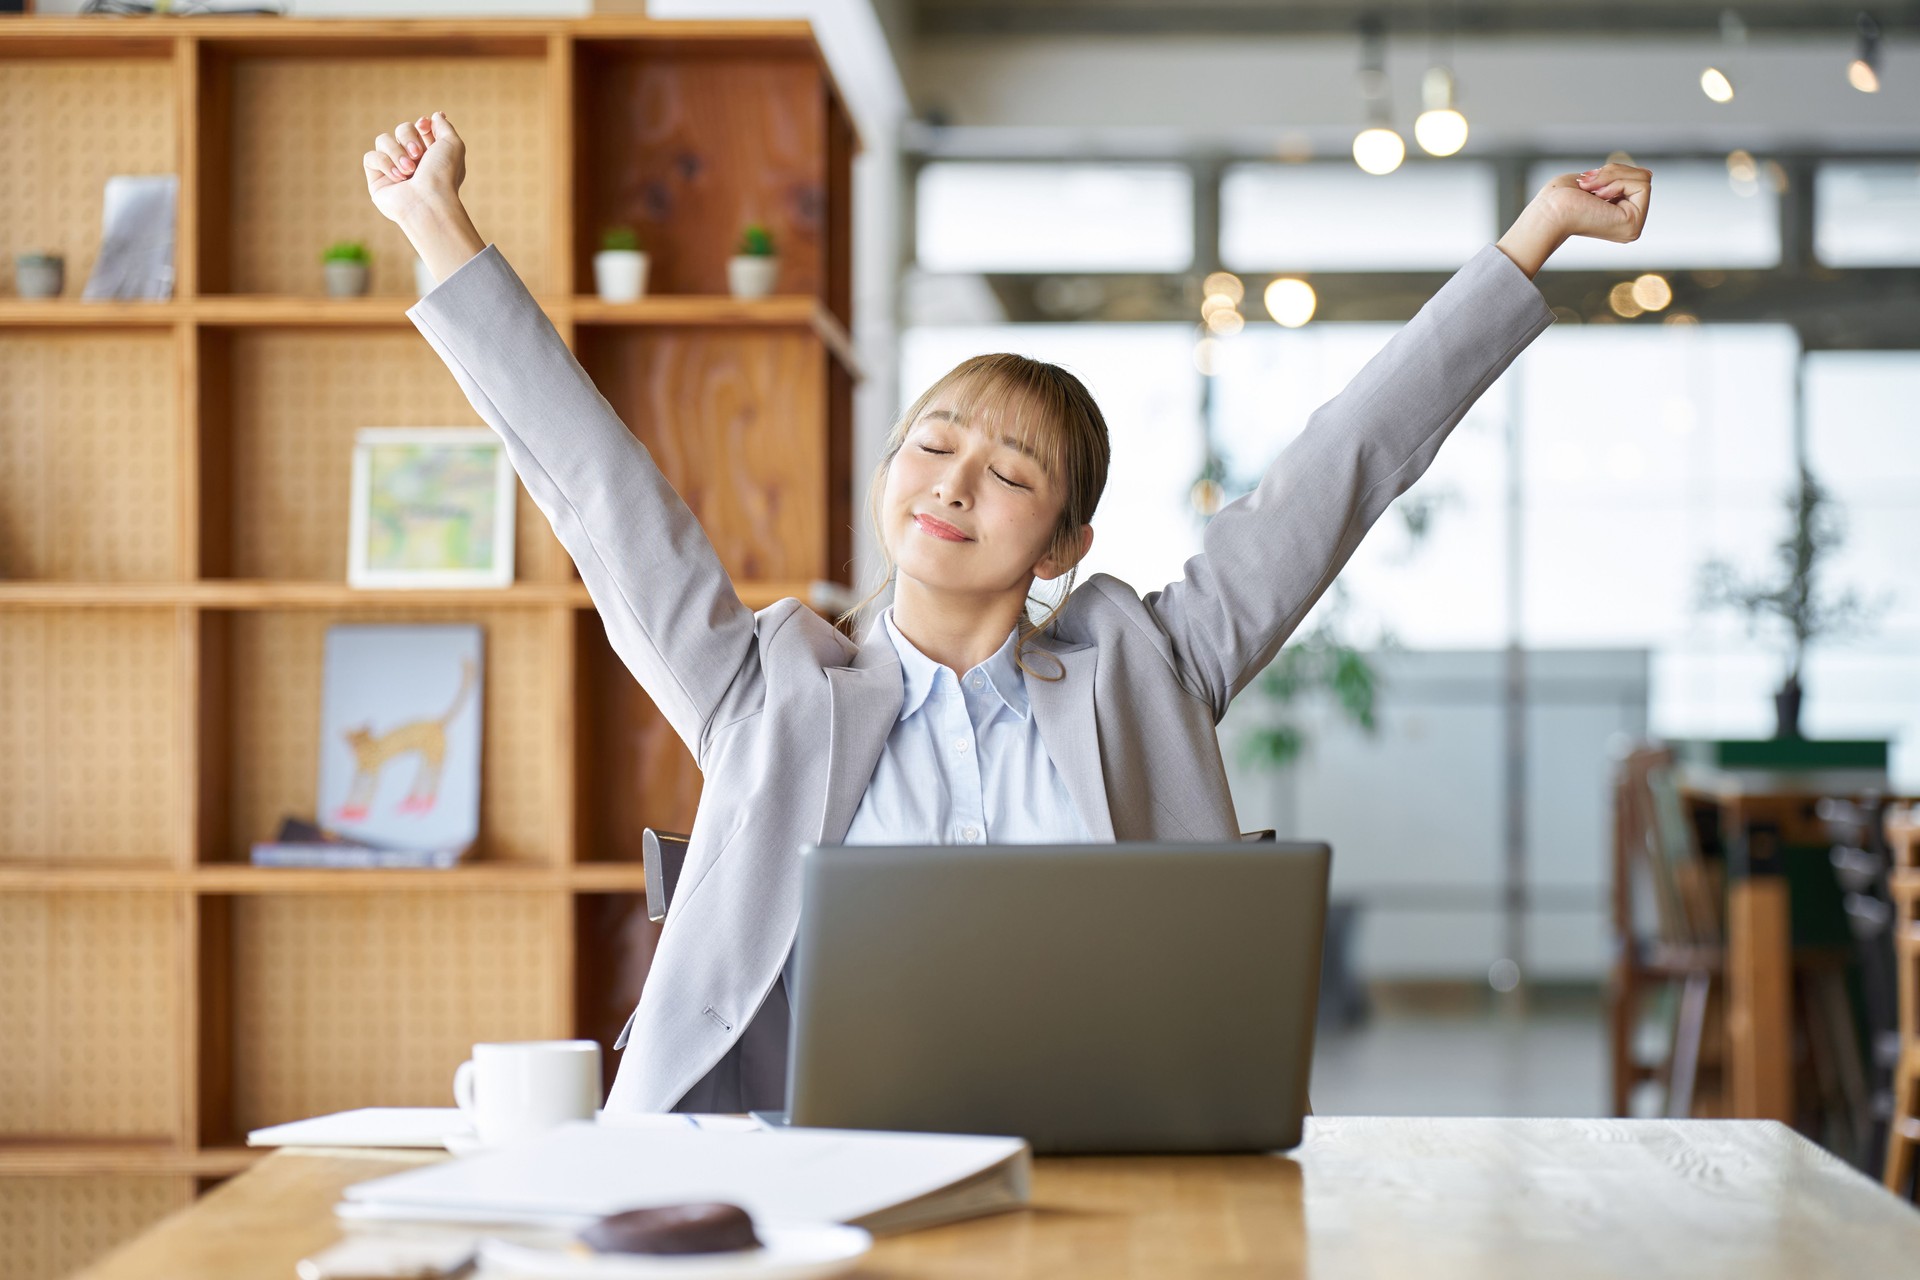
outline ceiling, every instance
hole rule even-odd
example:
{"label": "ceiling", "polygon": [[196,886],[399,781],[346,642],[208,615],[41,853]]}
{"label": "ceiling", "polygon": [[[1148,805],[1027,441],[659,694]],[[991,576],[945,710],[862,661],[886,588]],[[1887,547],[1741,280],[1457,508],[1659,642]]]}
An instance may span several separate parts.
{"label": "ceiling", "polygon": [[1395,31],[1422,31],[1451,24],[1464,37],[1602,35],[1693,37],[1722,35],[1722,14],[1730,9],[1751,34],[1850,31],[1863,8],[1873,14],[1884,34],[1920,34],[1920,0],[1740,0],[1732,5],[1723,0],[904,0],[914,38],[925,39],[965,35],[1351,35],[1364,19],[1378,19]]}

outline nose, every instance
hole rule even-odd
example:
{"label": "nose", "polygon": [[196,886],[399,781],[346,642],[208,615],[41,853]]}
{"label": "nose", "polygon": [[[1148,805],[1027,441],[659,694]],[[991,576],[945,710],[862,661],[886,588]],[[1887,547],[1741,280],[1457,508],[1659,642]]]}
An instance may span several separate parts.
{"label": "nose", "polygon": [[970,503],[973,480],[965,464],[955,460],[949,462],[936,478],[932,490],[935,501],[964,510]]}

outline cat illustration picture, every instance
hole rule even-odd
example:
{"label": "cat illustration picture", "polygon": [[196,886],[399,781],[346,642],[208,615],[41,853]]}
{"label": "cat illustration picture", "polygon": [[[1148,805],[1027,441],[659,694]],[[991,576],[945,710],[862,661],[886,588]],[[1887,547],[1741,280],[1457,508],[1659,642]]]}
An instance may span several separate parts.
{"label": "cat illustration picture", "polygon": [[335,821],[358,822],[368,818],[382,773],[390,767],[402,767],[411,757],[414,770],[407,793],[395,807],[397,812],[420,817],[430,814],[438,802],[442,770],[447,756],[449,726],[470,702],[478,680],[477,665],[473,657],[462,657],[462,680],[446,710],[437,717],[408,721],[376,735],[370,721],[341,731],[351,751],[356,768],[345,798],[334,812]]}

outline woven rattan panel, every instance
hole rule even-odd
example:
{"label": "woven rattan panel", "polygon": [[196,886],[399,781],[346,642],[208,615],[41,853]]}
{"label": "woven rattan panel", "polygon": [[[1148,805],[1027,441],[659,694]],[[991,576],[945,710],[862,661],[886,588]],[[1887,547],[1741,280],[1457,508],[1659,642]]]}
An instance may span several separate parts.
{"label": "woven rattan panel", "polygon": [[378,213],[367,199],[362,160],[378,135],[422,114],[443,109],[466,142],[477,174],[461,191],[474,222],[540,293],[547,279],[550,190],[544,149],[550,145],[544,61],[512,58],[274,58],[240,59],[233,70],[231,249],[233,291],[310,295],[324,293],[321,252],[332,241],[355,238],[367,244],[372,254],[370,292],[386,295],[413,295],[412,250],[398,228]]}
{"label": "woven rattan panel", "polygon": [[161,866],[169,862],[168,833],[174,830],[175,709],[178,674],[175,618],[172,610],[0,611],[0,861],[75,864],[128,861]]}
{"label": "woven rattan panel", "polygon": [[0,1046],[0,1135],[115,1135],[161,1139],[174,1136],[178,1123],[181,1010],[175,1009],[173,976],[182,943],[176,927],[176,898],[168,893],[8,893],[0,896]]}
{"label": "woven rattan panel", "polygon": [[[402,332],[364,333],[313,331],[241,333],[232,337],[231,459],[233,468],[232,565],[236,577],[345,581],[351,508],[351,459],[355,434],[361,427],[481,425],[457,384],[423,339],[410,328]],[[564,561],[548,524],[523,488],[516,486],[516,579],[566,577]]]}
{"label": "woven rattan panel", "polygon": [[92,1176],[0,1177],[0,1258],[5,1260],[7,1280],[52,1280],[70,1275],[192,1199],[191,1179],[184,1176]]}
{"label": "woven rattan panel", "polygon": [[560,895],[480,892],[408,892],[379,895],[278,895],[232,899],[233,1131],[364,1105],[451,1106],[451,1075],[477,1041],[544,1038],[555,1032],[561,941],[556,934]]}
{"label": "woven rattan panel", "polygon": [[173,68],[169,60],[26,60],[0,59],[0,203],[0,295],[12,296],[16,289],[12,266],[17,252],[46,250],[65,256],[64,297],[79,297],[100,245],[104,182],[109,175],[177,173]]}
{"label": "woven rattan panel", "polygon": [[[174,550],[179,493],[177,457],[175,351],[170,333],[124,331],[83,334],[0,331],[0,578],[84,581],[159,580],[177,578]],[[8,93],[3,78],[15,68],[0,62],[0,100]],[[0,205],[6,202],[8,183],[0,180]],[[12,135],[0,128],[0,147]]]}
{"label": "woven rattan panel", "polygon": [[251,841],[270,838],[285,815],[313,816],[316,794],[325,630],[336,623],[478,622],[484,629],[480,845],[473,856],[493,861],[552,862],[552,813],[559,800],[558,764],[549,743],[558,712],[552,666],[553,621],[548,611],[534,609],[454,610],[396,606],[347,612],[305,611],[233,614],[225,620],[233,628],[230,672],[232,806],[228,850],[202,854],[245,861]]}

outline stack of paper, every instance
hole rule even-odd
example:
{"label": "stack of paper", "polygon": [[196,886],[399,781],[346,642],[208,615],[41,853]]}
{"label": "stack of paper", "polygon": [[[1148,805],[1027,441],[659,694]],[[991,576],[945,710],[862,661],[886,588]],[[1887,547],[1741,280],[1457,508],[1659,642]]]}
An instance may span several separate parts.
{"label": "stack of paper", "polygon": [[1019,1138],[806,1129],[747,1131],[637,1127],[578,1121],[493,1151],[348,1186],[336,1214],[351,1221],[461,1222],[577,1229],[597,1219],[633,1208],[702,1201],[737,1203],[758,1221],[772,1224],[847,1223],[879,1233],[912,1229],[1024,1205],[1029,1199],[1031,1149]]}

